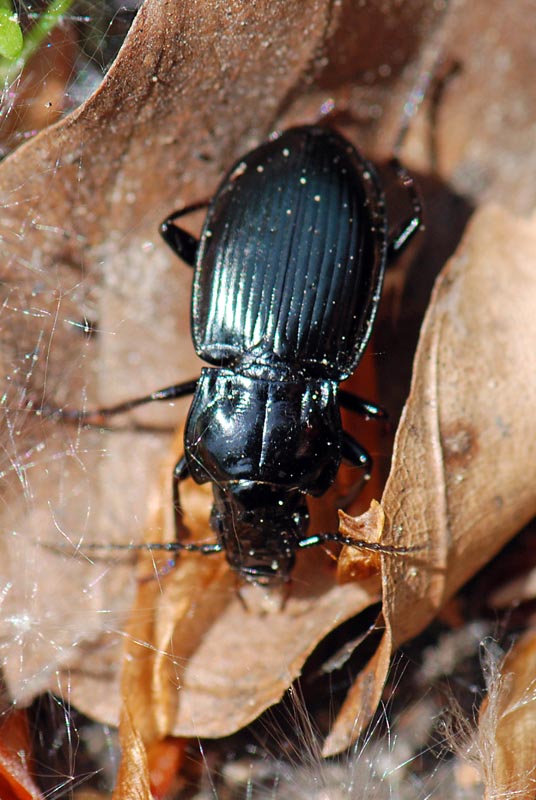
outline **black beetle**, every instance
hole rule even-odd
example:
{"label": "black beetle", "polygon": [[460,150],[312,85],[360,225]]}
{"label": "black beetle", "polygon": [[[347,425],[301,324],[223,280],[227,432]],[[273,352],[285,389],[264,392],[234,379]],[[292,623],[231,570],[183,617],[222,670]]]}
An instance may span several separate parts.
{"label": "black beetle", "polygon": [[[363,547],[375,547],[331,532],[307,537],[308,519],[306,495],[321,496],[333,482],[342,458],[370,473],[371,457],[341,426],[339,405],[373,416],[383,415],[379,408],[338,388],[356,367],[368,342],[379,302],[386,261],[400,251],[420,225],[420,203],[411,179],[396,161],[395,170],[411,199],[412,216],[389,235],[383,189],[373,167],[343,136],[323,127],[298,127],[258,147],[237,162],[225,176],[210,203],[199,241],[173,223],[180,217],[207,204],[196,204],[173,214],[161,225],[161,234],[174,251],[194,269],[191,322],[195,351],[212,367],[202,369],[201,377],[107,409],[80,414],[86,420],[119,413],[153,400],[171,400],[194,392],[185,432],[185,454],[174,469],[173,496],[177,524],[180,520],[179,483],[189,475],[198,483],[212,482],[214,498],[210,524],[218,539],[212,544],[199,545],[176,542],[153,549],[193,550],[205,553],[224,551],[230,566],[245,580],[266,584],[289,579],[297,549],[331,539]],[[396,549],[376,545],[376,549],[390,551]]]}

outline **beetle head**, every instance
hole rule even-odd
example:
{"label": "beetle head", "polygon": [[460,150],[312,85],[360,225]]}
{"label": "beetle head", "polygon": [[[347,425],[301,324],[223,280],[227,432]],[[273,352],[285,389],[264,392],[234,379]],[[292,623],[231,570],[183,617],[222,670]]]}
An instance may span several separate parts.
{"label": "beetle head", "polygon": [[224,548],[227,560],[231,567],[243,580],[264,585],[275,585],[288,581],[295,561],[295,552],[307,529],[309,518],[305,496],[296,490],[285,490],[276,485],[246,481],[240,481],[220,486],[214,485],[214,502],[211,519],[211,525]]}

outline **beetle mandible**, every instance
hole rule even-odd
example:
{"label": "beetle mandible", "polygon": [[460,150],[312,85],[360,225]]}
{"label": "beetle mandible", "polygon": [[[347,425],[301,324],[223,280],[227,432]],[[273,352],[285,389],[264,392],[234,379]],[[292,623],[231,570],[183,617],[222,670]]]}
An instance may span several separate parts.
{"label": "beetle mandible", "polygon": [[[160,227],[165,241],[194,271],[191,313],[192,336],[196,352],[207,364],[198,380],[178,384],[116,406],[80,415],[87,419],[110,416],[154,400],[170,400],[194,394],[185,429],[184,454],[174,470],[172,491],[178,537],[180,516],[179,484],[189,475],[198,483],[212,482],[214,499],[210,523],[217,540],[212,544],[190,544],[177,541],[153,549],[192,550],[204,553],[224,551],[229,565],[245,580],[266,584],[289,580],[297,549],[333,540],[374,549],[332,532],[308,536],[307,495],[321,496],[332,484],[342,459],[362,468],[368,477],[372,461],[367,452],[341,427],[340,406],[372,416],[382,416],[381,409],[338,388],[357,366],[369,339],[380,298],[386,262],[400,252],[422,223],[420,202],[412,180],[397,162],[393,166],[412,203],[411,217],[390,234],[383,189],[373,166],[341,135],[324,127],[297,127],[251,151],[230,168],[210,202],[199,241],[175,224],[177,219],[207,204],[195,204],[171,215]],[[377,545],[378,550],[395,550]]]}

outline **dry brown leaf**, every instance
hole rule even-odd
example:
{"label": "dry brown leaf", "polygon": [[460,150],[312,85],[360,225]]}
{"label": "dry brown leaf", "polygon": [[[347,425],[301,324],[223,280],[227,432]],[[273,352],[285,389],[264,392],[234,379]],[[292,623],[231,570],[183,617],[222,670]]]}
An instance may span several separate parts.
{"label": "dry brown leaf", "polygon": [[517,214],[529,214],[536,206],[536,147],[536,93],[526,86],[526,77],[535,73],[536,57],[531,26],[525,23],[532,17],[533,7],[531,0],[494,3],[454,0],[442,37],[442,52],[447,66],[457,65],[454,76],[447,83],[437,108],[433,130],[423,131],[428,121],[422,114],[411,127],[406,145],[407,157],[414,167],[426,171],[430,163],[430,142],[435,155],[437,173],[462,196],[470,198],[474,204],[491,202],[500,203]]}
{"label": "dry brown leaf", "polygon": [[[335,627],[358,613],[379,599],[377,582],[339,586],[334,585],[331,570],[322,569],[323,564],[307,559],[306,565],[300,564],[296,570],[292,592],[283,608],[261,616],[244,607],[229,584],[207,587],[201,582],[185,613],[195,613],[195,632],[190,634],[191,623],[185,626],[175,610],[172,646],[166,637],[163,642],[168,679],[165,694],[160,694],[159,703],[170,693],[174,702],[178,704],[177,715],[172,731],[176,735],[187,736],[202,735],[212,737],[230,734],[256,717],[266,708],[279,700],[285,691],[300,673],[304,661],[318,643]],[[183,655],[186,638],[187,649],[196,644],[194,651]]]}
{"label": "dry brown leaf", "polygon": [[411,391],[396,436],[392,467],[382,500],[387,521],[381,542],[415,549],[415,553],[397,557],[383,555],[383,612],[387,629],[382,647],[381,670],[376,657],[359,680],[361,688],[352,691],[325,745],[325,753],[338,752],[349,744],[355,734],[355,720],[369,703],[370,692],[379,700],[390,660],[383,655],[387,647],[396,647],[423,630],[450,596],[498,552],[504,544],[536,514],[536,385],[526,377],[536,374],[536,314],[536,221],[517,219],[497,207],[485,207],[474,216],[462,244],[438,280],[424,322],[415,359]]}
{"label": "dry brown leaf", "polygon": [[[460,249],[439,280],[423,328],[416,359],[413,386],[397,435],[392,471],[382,501],[388,523],[383,531],[381,542],[414,549],[411,554],[382,556],[386,630],[379,650],[350,693],[326,744],[327,754],[345,749],[379,703],[393,649],[422,630],[456,590],[500,549],[536,511],[534,437],[536,421],[530,412],[536,390],[525,387],[524,398],[512,407],[511,390],[525,369],[531,371],[535,357],[528,346],[535,332],[532,311],[536,294],[532,265],[536,259],[536,234],[533,223],[517,220],[496,208],[482,210],[474,219]],[[246,724],[280,696],[300,670],[311,649],[329,630],[356,612],[360,600],[342,596],[341,591],[355,585],[333,586],[331,573],[323,577],[322,559],[299,570],[285,607],[263,617],[247,612],[234,594],[226,567],[191,556],[159,586],[144,584],[141,608],[155,607],[155,628],[140,630],[140,603],[134,613],[130,640],[155,649],[128,660],[127,671],[149,664],[151,678],[137,682],[128,694],[136,697],[138,727],[147,741],[172,731],[176,735],[221,736]],[[352,524],[343,520],[345,533],[377,541],[384,521],[379,506]],[[362,551],[346,550],[344,576],[361,567]],[[508,257],[512,239],[518,243],[515,258],[510,253],[508,275],[499,269]],[[196,525],[201,534],[206,528],[201,515]],[[362,597],[363,608],[376,597]],[[306,597],[300,597],[300,587],[308,586]],[[149,696],[143,686],[155,687]]]}
{"label": "dry brown leaf", "polygon": [[[39,692],[64,683],[70,700],[111,723],[118,720],[117,670],[121,632],[134,595],[130,563],[119,567],[117,558],[86,558],[75,553],[79,543],[142,540],[155,472],[184,408],[143,408],[135,418],[164,428],[153,433],[90,431],[37,418],[27,403],[77,407],[113,402],[198,373],[189,335],[188,312],[191,275],[158,241],[158,222],[175,207],[211,194],[225,166],[273,127],[282,107],[292,114],[292,97],[302,85],[309,93],[309,112],[317,113],[326,96],[350,98],[348,104],[364,111],[372,104],[401,104],[386,94],[396,79],[406,92],[411,77],[401,70],[439,14],[420,0],[413,0],[388,15],[379,1],[358,12],[350,1],[334,5],[329,0],[234,2],[148,0],[140,10],[123,49],[98,91],[81,108],[16,151],[0,165],[2,316],[1,361],[3,366],[2,471],[3,498],[1,556],[3,613],[0,622],[2,657],[11,693],[25,703]],[[388,60],[395,40],[399,60],[376,87],[363,86],[363,69],[378,74],[378,64]],[[374,31],[375,48],[367,51],[353,30]],[[40,546],[69,544],[64,556]],[[370,116],[370,133],[379,127],[375,115]],[[349,30],[347,13],[359,25]],[[333,64],[325,55],[337,53]],[[409,17],[419,22],[408,28]]]}
{"label": "dry brown leaf", "polygon": [[46,40],[28,61],[22,73],[17,79],[9,92],[4,94],[0,100],[2,123],[0,129],[0,149],[7,152],[27,137],[28,130],[34,133],[47,127],[60,118],[65,106],[66,87],[72,79],[74,64],[78,54],[77,49],[75,31],[71,24],[65,23],[53,28]]}
{"label": "dry brown leaf", "polygon": [[[236,579],[221,556],[208,558],[193,554],[182,554],[177,568],[156,580],[155,573],[160,564],[147,557],[143,560],[137,598],[129,626],[123,670],[122,694],[137,729],[147,744],[171,733],[176,736],[224,736],[242,727],[279,699],[298,675],[306,658],[329,631],[380,599],[379,577],[343,586],[335,584],[335,562],[322,551],[302,553],[287,596],[267,594],[259,587],[242,587],[239,595]],[[192,483],[186,483],[183,496],[187,527],[194,532],[194,540],[206,540],[211,496]],[[169,464],[163,468],[164,492],[161,507],[151,528],[151,541],[173,537],[169,511]],[[177,449],[182,445],[181,431],[176,440]]]}
{"label": "dry brown leaf", "polygon": [[[187,325],[190,276],[155,243],[157,224],[172,208],[211,193],[225,165],[274,126],[276,119],[311,121],[326,96],[363,123],[359,138],[369,152],[388,152],[400,109],[416,72],[402,69],[419,52],[441,4],[413,1],[388,7],[381,1],[358,9],[354,3],[302,2],[179,2],[147,0],[121,54],[99,91],[81,109],[16,152],[0,166],[3,210],[0,241],[4,287],[2,349],[8,409],[21,408],[5,417],[3,529],[18,533],[2,541],[3,614],[0,633],[9,688],[21,701],[58,684],[58,670],[71,700],[103,720],[117,721],[119,638],[134,593],[128,566],[58,556],[35,545],[40,542],[129,541],[144,533],[156,466],[169,445],[168,433],[78,431],[39,420],[26,411],[25,397],[75,406],[123,399],[196,374]],[[456,5],[443,34],[443,47],[463,60],[461,76],[448,87],[438,126],[441,155],[455,130],[456,146],[439,168],[470,191],[474,200],[515,185],[507,200],[526,210],[535,204],[534,147],[526,148],[530,125],[511,128],[522,112],[535,120],[530,64],[529,1],[490,4],[483,1]],[[153,631],[153,609],[138,604],[143,643],[155,640],[161,649],[153,687],[162,705],[140,716],[149,730],[161,733],[175,716],[177,675],[200,694],[207,685],[206,714],[218,687],[205,667],[221,656],[222,631],[213,624],[215,654],[203,637],[201,663],[190,656],[197,639],[177,644],[171,636],[193,610],[179,586],[179,611],[161,615],[163,628]],[[442,576],[411,577],[400,601],[399,572],[407,570],[407,558],[386,560],[387,611],[397,644],[431,616],[452,587],[471,572],[463,552],[459,574],[437,547],[432,556],[455,577],[445,590]],[[330,591],[320,628],[300,643],[300,654],[283,680],[260,686],[257,708],[265,707],[299,668],[315,637],[323,635],[336,597]],[[235,611],[236,597],[226,583],[223,621],[243,643],[250,634],[245,617]],[[368,698],[378,698],[391,649],[388,630],[374,672],[362,676]],[[412,589],[427,591],[429,602],[420,622],[402,614]],[[173,426],[183,411],[145,409],[137,419]],[[503,254],[497,278],[505,282],[521,245],[516,236]],[[417,128],[409,150],[425,164],[426,141]],[[453,234],[452,215],[444,214],[434,248]],[[390,521],[400,512],[393,485],[383,500]],[[322,575],[322,554],[296,578]],[[82,335],[84,318],[96,322],[98,337],[87,339]],[[197,720],[197,706],[190,710],[180,697],[186,728]],[[351,738],[349,704],[345,729],[334,734],[340,745]],[[467,112],[477,93],[479,99],[478,126]],[[502,347],[503,331],[486,329],[488,338]],[[241,693],[230,699],[236,726]],[[191,576],[192,586],[202,589],[209,578]],[[293,612],[303,614],[315,591]],[[165,657],[171,648],[177,652],[178,665]],[[433,229],[434,200],[428,206]],[[461,445],[454,431],[454,450]],[[218,599],[217,583],[210,602]]]}
{"label": "dry brown leaf", "polygon": [[153,800],[150,784],[146,750],[139,734],[134,726],[128,711],[124,706],[120,727],[120,740],[123,757],[120,764],[116,785],[113,796],[117,800]]}

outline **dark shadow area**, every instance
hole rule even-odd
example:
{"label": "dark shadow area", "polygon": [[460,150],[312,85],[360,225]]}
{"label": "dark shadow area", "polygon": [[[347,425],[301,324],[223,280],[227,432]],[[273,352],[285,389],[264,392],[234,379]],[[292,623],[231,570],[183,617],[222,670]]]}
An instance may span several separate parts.
{"label": "dark shadow area", "polygon": [[94,790],[100,792],[112,792],[119,760],[119,750],[116,730],[101,725],[89,719],[75,709],[65,704],[61,699],[50,694],[45,694],[36,698],[28,710],[29,727],[32,734],[34,777],[43,794],[51,800],[72,796],[77,789]]}
{"label": "dark shadow area", "polygon": [[[375,329],[374,348],[377,354],[377,366],[379,377],[379,392],[381,403],[389,410],[391,423],[396,426],[403,405],[409,393],[412,366],[420,330],[436,278],[457,247],[473,211],[472,206],[437,177],[413,174],[422,198],[425,229],[417,236],[411,250],[403,255],[386,273],[384,292]],[[395,207],[391,214],[396,219],[398,211]]]}

